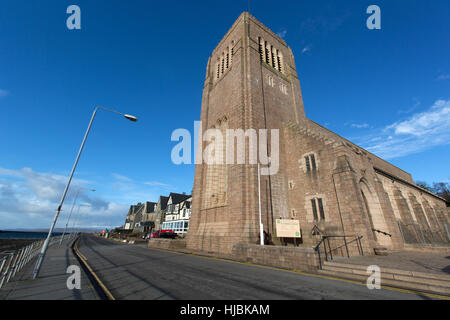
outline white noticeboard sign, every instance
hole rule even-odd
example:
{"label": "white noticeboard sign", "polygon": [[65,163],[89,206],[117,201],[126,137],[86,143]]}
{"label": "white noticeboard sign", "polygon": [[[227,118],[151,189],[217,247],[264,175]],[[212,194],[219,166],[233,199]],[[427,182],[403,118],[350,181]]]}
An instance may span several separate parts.
{"label": "white noticeboard sign", "polygon": [[300,229],[300,224],[299,220],[281,219],[276,219],[276,229],[277,237],[284,238],[301,238]]}

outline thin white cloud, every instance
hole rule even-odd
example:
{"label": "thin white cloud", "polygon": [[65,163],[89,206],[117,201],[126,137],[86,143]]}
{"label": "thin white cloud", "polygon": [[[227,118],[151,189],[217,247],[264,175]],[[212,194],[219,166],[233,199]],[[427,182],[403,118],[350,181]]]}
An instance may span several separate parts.
{"label": "thin white cloud", "polygon": [[301,52],[303,54],[307,52],[311,51],[311,45],[308,45],[304,47]]}
{"label": "thin white cloud", "polygon": [[450,80],[450,74],[442,74],[438,76],[436,80],[440,81],[445,80]]}
{"label": "thin white cloud", "polygon": [[0,89],[0,98],[1,98],[5,97],[9,95],[9,92],[6,90]]}
{"label": "thin white cloud", "polygon": [[360,137],[355,140],[369,151],[383,158],[390,159],[405,156],[409,154],[421,152],[436,146],[440,146],[450,144],[450,100],[437,100],[427,111],[414,114],[407,119],[402,121],[398,121],[366,137]]}
{"label": "thin white cloud", "polygon": [[119,180],[123,181],[130,182],[133,180],[123,175],[122,175],[115,173],[110,174],[116,179]]}
{"label": "thin white cloud", "polygon": [[408,134],[417,136],[434,135],[444,133],[450,133],[450,100],[447,101],[443,100],[438,100],[430,109],[424,112],[413,115],[410,119],[392,124],[385,129],[390,129],[394,130],[395,134]]}
{"label": "thin white cloud", "polygon": [[144,182],[144,184],[151,186],[157,186],[162,187],[169,188],[173,187],[171,185],[156,181],[153,181],[149,182]]}
{"label": "thin white cloud", "polygon": [[418,107],[420,107],[421,103],[417,98],[413,98],[413,105],[411,107],[399,110],[398,113],[399,114],[407,114],[411,113],[416,110],[417,110]]}
{"label": "thin white cloud", "polygon": [[320,16],[311,17],[307,19],[302,22],[300,28],[302,32],[309,34],[318,35],[328,35],[333,32],[340,28],[349,18],[351,15],[349,11],[340,13],[335,11],[330,7],[325,10],[326,14],[318,15]]}
{"label": "thin white cloud", "polygon": [[287,34],[287,30],[285,29],[281,29],[277,34],[279,37],[284,39]]}
{"label": "thin white cloud", "polygon": [[360,124],[353,123],[355,124],[351,124],[351,127],[360,129],[367,128],[370,126],[366,123]]}
{"label": "thin white cloud", "polygon": [[[67,181],[68,177],[50,173],[43,173],[34,171],[30,168],[25,168],[18,170],[9,169],[0,167],[0,229],[23,228],[48,228],[58,206],[59,201]],[[79,193],[78,204],[86,203],[91,206],[88,208],[81,207],[80,212],[87,211],[85,220],[95,219],[101,222],[107,217],[117,213],[113,204],[89,192],[83,190]],[[78,188],[86,185],[86,181],[78,179],[74,179],[67,195],[60,218],[58,222],[60,226],[65,223],[73,201]],[[94,218],[103,215],[103,218]],[[116,224],[122,220],[116,220]],[[124,216],[124,211],[120,213]]]}

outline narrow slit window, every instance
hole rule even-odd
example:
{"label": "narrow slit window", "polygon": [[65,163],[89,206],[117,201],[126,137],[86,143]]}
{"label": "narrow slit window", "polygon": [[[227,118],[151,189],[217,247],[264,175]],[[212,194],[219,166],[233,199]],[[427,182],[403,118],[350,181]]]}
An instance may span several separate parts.
{"label": "narrow slit window", "polygon": [[265,41],[265,53],[266,61],[264,61],[268,64],[270,63],[270,59],[269,61],[270,56],[268,46],[267,41]]}
{"label": "narrow slit window", "polygon": [[312,170],[315,171],[316,169],[316,163],[314,154],[311,154],[310,159],[311,157]]}
{"label": "narrow slit window", "polygon": [[224,56],[222,56],[221,61],[221,74],[225,73],[224,72],[224,65],[225,61]]}
{"label": "narrow slit window", "polygon": [[306,170],[309,171],[311,170],[309,157],[307,155],[305,158]]}
{"label": "narrow slit window", "polygon": [[270,50],[271,56],[271,66],[275,68],[275,62],[274,49],[272,45]]}
{"label": "narrow slit window", "polygon": [[226,60],[226,69],[230,68],[229,67],[229,50],[227,47]]}
{"label": "narrow slit window", "polygon": [[280,52],[279,59],[279,68],[281,69],[279,69],[281,73],[285,73],[283,58],[283,56]]}
{"label": "narrow slit window", "polygon": [[282,72],[281,71],[281,61],[279,52],[277,49],[277,61],[278,71]]}
{"label": "narrow slit window", "polygon": [[259,51],[260,57],[260,61],[263,61],[263,47],[261,38],[259,36],[258,41]]}
{"label": "narrow slit window", "polygon": [[312,208],[313,212],[314,221],[318,221],[318,217],[317,212],[316,202],[315,199],[311,199]]}
{"label": "narrow slit window", "polygon": [[230,67],[233,61],[234,49],[234,39],[231,43],[230,54]]}
{"label": "narrow slit window", "polygon": [[321,220],[325,220],[325,216],[324,212],[323,203],[321,198],[319,198],[318,201],[320,216]]}

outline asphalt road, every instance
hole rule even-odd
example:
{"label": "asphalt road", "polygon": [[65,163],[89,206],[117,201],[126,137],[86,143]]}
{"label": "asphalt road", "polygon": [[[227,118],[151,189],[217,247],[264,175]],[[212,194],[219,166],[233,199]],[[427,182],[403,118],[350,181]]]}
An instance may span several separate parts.
{"label": "asphalt road", "polygon": [[236,300],[240,299],[257,300],[287,300],[292,299],[299,300],[358,299],[397,300],[424,299],[429,300],[430,298],[416,294],[384,289],[376,290],[370,290],[364,285],[300,274],[229,261],[176,253],[145,248],[141,246],[123,244],[89,235],[83,234],[79,244],[79,251],[86,257],[89,264],[116,299],[152,300],[159,299],[203,300]]}

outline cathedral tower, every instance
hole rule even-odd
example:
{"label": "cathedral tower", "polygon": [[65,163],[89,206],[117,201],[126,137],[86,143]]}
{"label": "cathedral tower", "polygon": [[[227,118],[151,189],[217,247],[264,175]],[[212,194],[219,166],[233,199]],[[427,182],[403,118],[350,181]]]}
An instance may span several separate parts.
{"label": "cathedral tower", "polygon": [[[280,130],[285,121],[301,122],[305,117],[301,91],[293,55],[285,41],[279,37],[248,13],[243,12],[212,53],[208,63],[204,87],[201,111],[202,131],[213,128],[225,133],[227,129],[276,129]],[[259,234],[257,166],[246,161],[246,164],[218,165],[197,164],[195,171],[192,214],[188,242],[188,247],[217,252],[230,252],[232,244],[239,242],[258,243]],[[262,212],[264,229],[267,234],[272,234],[274,218],[287,217],[285,181],[282,177],[284,168],[281,163],[277,174],[269,176],[262,176],[261,184]],[[249,148],[246,144],[246,154],[248,159]],[[269,137],[268,151],[271,147]]]}

